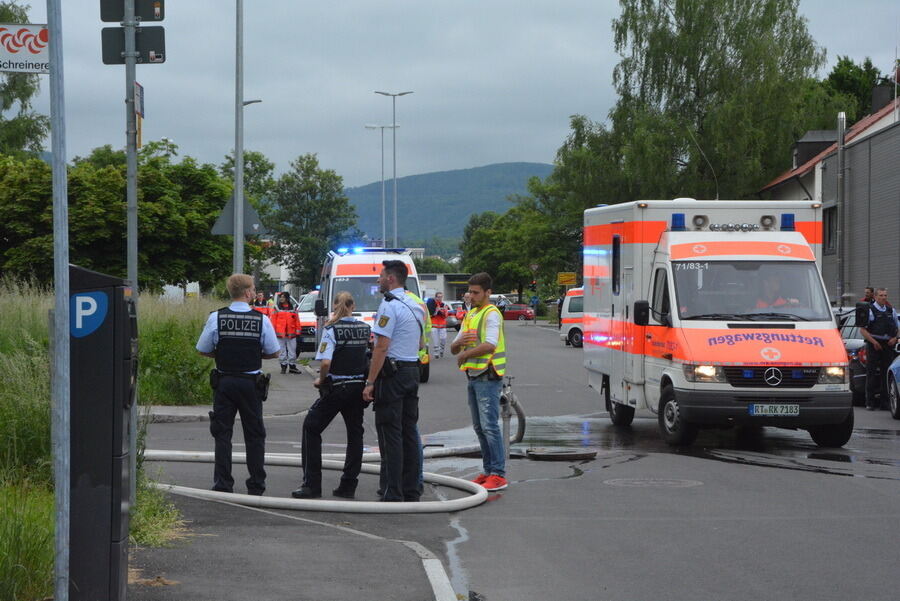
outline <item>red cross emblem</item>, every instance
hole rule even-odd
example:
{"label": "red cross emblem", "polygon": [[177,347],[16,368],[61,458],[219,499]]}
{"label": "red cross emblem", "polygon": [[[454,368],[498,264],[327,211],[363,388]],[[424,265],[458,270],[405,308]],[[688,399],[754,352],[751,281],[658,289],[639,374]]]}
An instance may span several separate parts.
{"label": "red cross emblem", "polygon": [[761,356],[765,359],[769,361],[776,361],[781,358],[781,353],[778,349],[771,347],[764,347],[760,352]]}
{"label": "red cross emblem", "polygon": [[780,253],[785,254],[789,254],[791,253],[791,249],[788,245],[782,244],[781,244],[777,246],[777,249]]}
{"label": "red cross emblem", "polygon": [[699,254],[704,254],[707,250],[706,246],[701,244],[696,244],[692,249],[694,253]]}

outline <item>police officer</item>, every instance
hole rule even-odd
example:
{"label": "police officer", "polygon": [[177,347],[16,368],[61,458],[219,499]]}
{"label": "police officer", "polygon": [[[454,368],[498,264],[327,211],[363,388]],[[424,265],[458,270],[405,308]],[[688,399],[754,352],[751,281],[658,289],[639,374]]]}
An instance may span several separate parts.
{"label": "police officer", "polygon": [[249,303],[256,296],[252,276],[244,274],[232,274],[227,281],[227,288],[232,299],[231,305],[211,313],[196,345],[199,354],[216,359],[216,368],[210,376],[215,391],[213,409],[210,413],[210,431],[215,441],[214,491],[233,492],[234,481],[231,474],[231,443],[235,414],[240,413],[245,443],[249,476],[246,482],[248,495],[262,495],[265,489],[266,473],[264,469],[265,439],[262,410],[268,381],[261,371],[262,359],[276,358],[280,349],[271,321],[259,312],[252,310]]}
{"label": "police officer", "polygon": [[382,501],[418,501],[421,494],[419,486],[420,450],[417,432],[418,408],[418,354],[423,333],[424,309],[404,292],[404,287],[408,274],[407,266],[400,260],[382,261],[383,267],[379,279],[380,290],[385,296],[376,314],[373,330],[376,336],[369,375],[362,397],[368,401],[374,400],[375,418],[381,456],[380,488]]}
{"label": "police officer", "polygon": [[321,498],[321,435],[338,413],[342,415],[347,433],[347,442],[343,473],[339,486],[332,491],[335,497],[354,498],[361,466],[363,450],[363,413],[365,405],[362,396],[368,364],[366,353],[371,331],[369,326],[353,317],[354,299],[349,292],[343,291],[338,294],[335,300],[333,317],[326,323],[316,358],[321,361],[319,376],[313,384],[320,389],[320,397],[311,407],[302,425],[302,447],[303,481],[301,487],[291,493],[294,498]]}
{"label": "police officer", "polygon": [[885,288],[876,288],[874,300],[870,304],[867,327],[861,327],[860,331],[866,341],[867,358],[866,371],[866,409],[871,410],[879,409],[880,401],[875,398],[884,388],[883,383],[886,378],[887,371],[894,357],[894,347],[898,339],[898,324],[900,320],[896,311],[888,302],[888,295]]}

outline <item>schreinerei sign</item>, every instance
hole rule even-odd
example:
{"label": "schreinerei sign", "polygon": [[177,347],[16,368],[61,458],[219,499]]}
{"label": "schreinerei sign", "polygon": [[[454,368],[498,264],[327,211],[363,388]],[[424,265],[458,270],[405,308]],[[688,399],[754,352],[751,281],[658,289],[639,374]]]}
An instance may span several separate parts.
{"label": "schreinerei sign", "polygon": [[50,69],[49,40],[49,31],[46,24],[16,24],[0,23],[0,71],[4,72],[48,74]]}

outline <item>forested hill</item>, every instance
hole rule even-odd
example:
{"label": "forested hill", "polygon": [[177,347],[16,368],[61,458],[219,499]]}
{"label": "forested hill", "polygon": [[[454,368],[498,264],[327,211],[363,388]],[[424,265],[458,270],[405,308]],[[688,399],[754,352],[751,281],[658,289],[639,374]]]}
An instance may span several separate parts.
{"label": "forested hill", "polygon": [[[527,194],[527,180],[534,175],[543,178],[552,172],[553,166],[549,164],[520,162],[495,164],[468,169],[436,172],[398,178],[398,227],[400,240],[417,240],[434,237],[460,238],[471,214],[492,210],[503,214],[510,206],[507,197],[513,194]],[[381,238],[381,184],[380,180],[374,183],[344,190],[359,215],[358,227],[369,236]],[[385,184],[387,232],[389,240],[393,231],[393,183],[387,171]]]}

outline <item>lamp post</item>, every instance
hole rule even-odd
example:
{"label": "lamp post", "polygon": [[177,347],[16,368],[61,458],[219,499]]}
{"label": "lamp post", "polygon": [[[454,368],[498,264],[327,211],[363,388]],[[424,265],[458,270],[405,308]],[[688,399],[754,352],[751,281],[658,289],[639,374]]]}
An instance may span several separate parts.
{"label": "lamp post", "polygon": [[397,125],[381,125],[365,124],[366,129],[381,129],[381,188],[382,210],[382,246],[386,247],[386,226],[385,191],[384,168],[384,128],[396,129]]}
{"label": "lamp post", "polygon": [[375,91],[376,94],[392,97],[392,106],[393,152],[393,200],[394,222],[394,231],[393,244],[394,248],[398,248],[397,212],[397,188],[396,165],[396,97],[413,93],[413,91],[409,91],[397,93],[392,93],[381,91]]}

